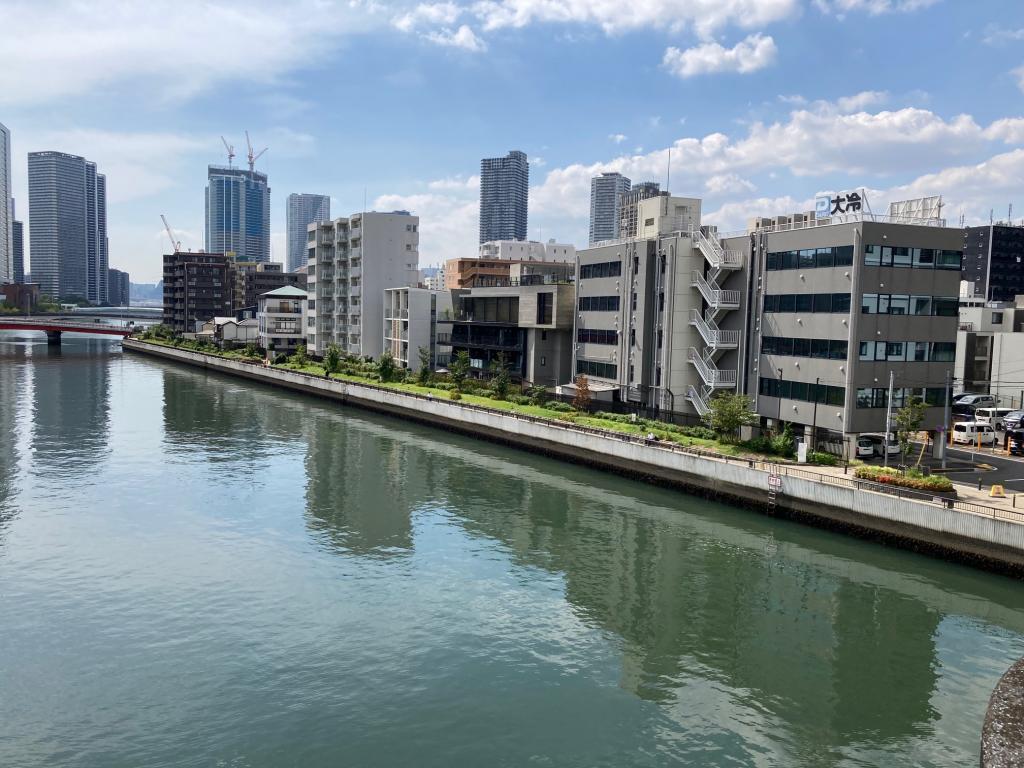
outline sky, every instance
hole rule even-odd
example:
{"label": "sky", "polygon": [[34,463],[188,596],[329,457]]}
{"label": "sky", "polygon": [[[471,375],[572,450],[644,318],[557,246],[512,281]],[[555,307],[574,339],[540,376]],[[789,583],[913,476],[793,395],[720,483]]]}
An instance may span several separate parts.
{"label": "sky", "polygon": [[27,152],[52,149],[85,156],[107,174],[110,265],[130,271],[133,282],[156,282],[169,242],[159,217],[165,213],[184,247],[202,248],[206,165],[226,162],[223,135],[243,161],[248,129],[271,185],[272,259],[285,260],[285,200],[292,191],[330,194],[334,217],[369,209],[407,209],[421,217],[420,266],[476,253],[479,161],[517,148],[530,156],[529,237],[586,245],[590,178],[601,171],[620,171],[634,180],[667,181],[675,195],[703,198],[704,220],[727,232],[742,229],[749,217],[811,209],[818,193],[865,187],[873,212],[885,213],[888,201],[942,194],[950,225],[1005,219],[1013,203],[1015,220],[1024,218],[1024,3],[1016,0],[482,0],[425,3],[354,0],[111,2],[104,0],[0,1],[0,121],[12,131],[13,183],[19,219],[27,218]]}

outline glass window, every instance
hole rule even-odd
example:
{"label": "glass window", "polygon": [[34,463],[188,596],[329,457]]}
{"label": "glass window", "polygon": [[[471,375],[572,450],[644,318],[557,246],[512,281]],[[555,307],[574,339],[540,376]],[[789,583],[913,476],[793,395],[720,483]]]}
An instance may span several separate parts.
{"label": "glass window", "polygon": [[845,396],[845,388],[836,386],[828,386],[826,392],[826,404],[834,406],[844,406]]}
{"label": "glass window", "polygon": [[828,313],[832,311],[832,294],[812,294],[812,311],[816,313]]}
{"label": "glass window", "polygon": [[881,258],[880,265],[884,267],[892,266],[892,247],[888,246],[881,246]]}
{"label": "glass window", "polygon": [[958,299],[955,297],[934,297],[933,302],[934,314],[937,316],[958,317]]}
{"label": "glass window", "polygon": [[876,245],[865,245],[864,258],[864,262],[865,266],[879,266],[881,262],[881,247]]}
{"label": "glass window", "polygon": [[907,295],[891,295],[889,301],[889,313],[895,315],[906,315],[909,313],[910,301],[910,297]]}
{"label": "glass window", "polygon": [[868,388],[858,388],[856,396],[856,408],[872,408],[872,389]]}
{"label": "glass window", "polygon": [[853,245],[845,245],[843,246],[838,246],[833,248],[834,256],[834,264],[836,267],[843,266],[852,266],[853,262]]}
{"label": "glass window", "polygon": [[802,294],[796,294],[795,301],[795,311],[800,312],[812,312],[813,303],[812,294],[800,293]]}
{"label": "glass window", "polygon": [[814,268],[816,256],[816,249],[804,249],[799,251],[799,268],[801,269]]}
{"label": "glass window", "polygon": [[962,252],[951,250],[936,251],[936,268],[940,269],[961,270]]}
{"label": "glass window", "polygon": [[805,382],[799,382],[793,381],[791,385],[790,399],[807,401],[809,398],[809,385]]}
{"label": "glass window", "polygon": [[915,342],[913,346],[913,361],[919,362],[928,360],[928,342]]}
{"label": "glass window", "polygon": [[899,361],[905,361],[906,357],[905,343],[901,342],[886,342],[886,360],[890,362]]}
{"label": "glass window", "polygon": [[955,342],[936,342],[932,344],[931,360],[938,362],[949,362],[955,360],[955,356],[956,346]]}
{"label": "glass window", "polygon": [[876,353],[875,360],[878,361],[885,361],[887,352],[887,342],[876,342],[875,349]]}
{"label": "glass window", "polygon": [[862,295],[861,310],[862,314],[875,314],[878,312],[879,300],[879,294],[866,294],[868,293]]}
{"label": "glass window", "polygon": [[912,296],[910,304],[910,314],[917,315],[930,316],[932,313],[932,298],[929,296]]}
{"label": "glass window", "polygon": [[815,262],[815,266],[819,268],[828,268],[834,266],[834,258],[832,248],[816,248]]}
{"label": "glass window", "polygon": [[797,251],[788,251],[782,253],[782,269],[796,269],[798,266],[798,261],[799,257]]}
{"label": "glass window", "polygon": [[1002,324],[1003,320],[1003,312],[992,312],[991,317],[991,324]]}
{"label": "glass window", "polygon": [[908,268],[912,266],[912,262],[910,249],[906,247],[893,247],[892,249],[893,267],[904,267]]}
{"label": "glass window", "polygon": [[[768,253],[766,259],[766,271],[778,271],[781,267],[781,258],[779,253]],[[763,378],[762,381],[766,381]]]}
{"label": "glass window", "polygon": [[849,313],[851,304],[851,295],[848,293],[836,293],[832,295],[832,313]]}
{"label": "glass window", "polygon": [[874,353],[875,342],[859,342],[859,359],[862,361],[873,361],[875,352]]}
{"label": "glass window", "polygon": [[834,339],[829,341],[829,359],[844,360],[848,357],[848,348],[849,344],[847,340],[836,340]]}
{"label": "glass window", "polygon": [[796,338],[791,341],[793,341],[793,349],[792,353],[794,356],[805,357],[810,357],[810,339],[802,338]]}
{"label": "glass window", "polygon": [[777,337],[775,340],[775,344],[776,354],[790,356],[794,355],[794,339],[789,337]]}
{"label": "glass window", "polygon": [[813,358],[820,358],[827,359],[829,355],[829,340],[825,339],[812,339],[811,344],[810,356]]}
{"label": "glass window", "polygon": [[791,388],[792,382],[785,380],[779,380],[778,383],[777,396],[783,398],[789,398],[791,395]]}
{"label": "glass window", "polygon": [[774,313],[779,311],[779,295],[766,295],[764,301],[764,311],[767,313]]}
{"label": "glass window", "polygon": [[780,301],[779,312],[793,312],[795,308],[795,295],[791,294],[780,295]]}

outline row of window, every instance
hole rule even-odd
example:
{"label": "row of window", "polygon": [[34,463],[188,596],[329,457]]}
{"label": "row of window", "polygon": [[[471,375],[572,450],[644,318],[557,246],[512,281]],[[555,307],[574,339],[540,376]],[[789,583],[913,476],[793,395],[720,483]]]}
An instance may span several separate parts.
{"label": "row of window", "polygon": [[616,364],[577,359],[576,374],[580,375],[595,376],[610,379],[617,379],[617,366]]}
{"label": "row of window", "polygon": [[[585,329],[579,328],[577,331],[577,342],[582,343],[613,345],[617,345],[618,341],[618,333],[616,330],[594,329]],[[635,344],[635,330],[631,328],[631,344]]]}
{"label": "row of window", "polygon": [[864,266],[873,266],[932,269],[961,270],[962,251],[937,249],[871,245],[865,245],[864,252]]}
{"label": "row of window", "polygon": [[836,386],[767,378],[762,377],[759,381],[759,391],[762,396],[782,398],[842,407],[845,401],[845,388]]}
{"label": "row of window", "polygon": [[882,314],[957,317],[959,313],[959,302],[957,297],[927,296],[865,293],[862,297],[861,306],[861,314]]}
{"label": "row of window", "polygon": [[[911,398],[918,398],[924,401],[928,406],[944,406],[946,397],[946,389],[941,388],[893,388],[893,406],[895,410],[901,408],[910,403]],[[857,388],[856,408],[887,408],[888,388]]]}
{"label": "row of window", "polygon": [[578,307],[579,311],[618,311],[620,299],[618,295],[613,296],[586,296],[578,298]]}
{"label": "row of window", "polygon": [[848,353],[848,341],[835,339],[816,339],[762,336],[761,353],[767,355],[777,355],[845,360]]}
{"label": "row of window", "polygon": [[803,249],[768,253],[766,260],[766,270],[771,271],[848,266],[853,266],[853,245],[838,246]]}
{"label": "row of window", "polygon": [[580,279],[616,277],[621,275],[621,261],[611,261],[598,263],[586,264],[580,266]]}
{"label": "row of window", "polygon": [[859,343],[859,359],[863,361],[914,362],[950,362],[955,360],[955,351],[956,347],[955,342],[869,341]]}
{"label": "row of window", "polygon": [[799,294],[780,294],[764,295],[764,312],[768,313],[785,312],[823,313],[849,313],[851,304],[851,293],[824,293],[818,294],[803,293]]}

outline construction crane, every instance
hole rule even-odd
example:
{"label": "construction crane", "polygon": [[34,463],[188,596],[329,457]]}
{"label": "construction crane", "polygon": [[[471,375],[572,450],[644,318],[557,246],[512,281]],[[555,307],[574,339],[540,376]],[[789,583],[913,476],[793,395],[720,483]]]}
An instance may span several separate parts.
{"label": "construction crane", "polygon": [[233,145],[230,145],[222,135],[221,137],[224,145],[227,151],[228,163],[229,170],[232,168],[232,162],[235,155],[234,149]]}
{"label": "construction crane", "polygon": [[266,147],[254,154],[254,150],[247,130],[245,132],[248,149],[248,161],[250,172],[254,172],[254,166],[256,161],[269,149]]}
{"label": "construction crane", "polygon": [[175,254],[181,251],[181,242],[175,240],[172,230],[167,220],[165,215],[161,214],[161,218],[165,227],[165,230],[172,244],[173,249]]}

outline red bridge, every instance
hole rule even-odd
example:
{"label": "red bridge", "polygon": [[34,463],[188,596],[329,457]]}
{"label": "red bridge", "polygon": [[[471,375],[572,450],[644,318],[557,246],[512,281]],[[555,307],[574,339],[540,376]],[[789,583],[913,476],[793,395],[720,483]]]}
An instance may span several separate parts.
{"label": "red bridge", "polygon": [[98,319],[83,319],[68,320],[45,317],[36,318],[30,317],[7,317],[0,315],[0,331],[9,330],[29,330],[46,332],[48,344],[57,345],[61,344],[61,337],[64,332],[69,332],[87,334],[114,335],[124,338],[131,334],[132,328],[110,325]]}

